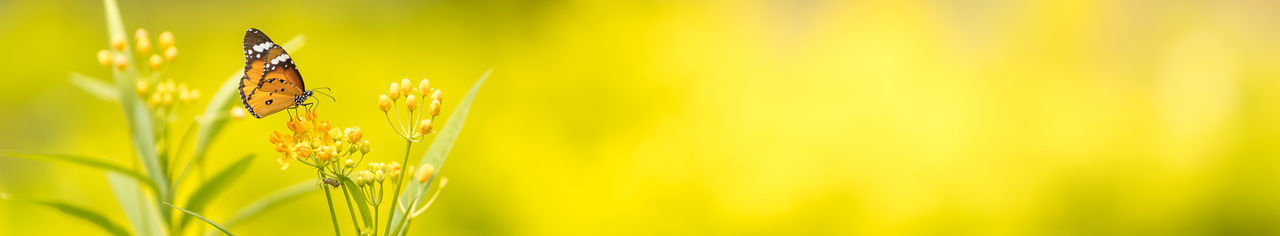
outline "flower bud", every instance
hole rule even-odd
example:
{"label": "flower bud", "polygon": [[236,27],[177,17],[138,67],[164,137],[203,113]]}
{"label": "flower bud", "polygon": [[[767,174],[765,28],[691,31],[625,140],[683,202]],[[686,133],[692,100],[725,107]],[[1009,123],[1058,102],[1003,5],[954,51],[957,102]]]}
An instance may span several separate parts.
{"label": "flower bud", "polygon": [[149,53],[151,48],[151,44],[148,38],[140,37],[136,39],[136,45],[135,50],[140,54],[147,54]]}
{"label": "flower bud", "polygon": [[392,100],[385,94],[379,96],[378,101],[378,106],[381,111],[386,112],[389,110],[392,102]]}
{"label": "flower bud", "polygon": [[172,32],[168,31],[163,31],[158,37],[159,48],[169,48],[173,46],[174,44],[174,36]]}
{"label": "flower bud", "polygon": [[333,156],[330,149],[332,149],[328,146],[320,146],[316,151],[316,157],[322,161],[327,161]]}
{"label": "flower bud", "polygon": [[362,140],[362,141],[359,145],[360,152],[363,154],[366,154],[371,151],[370,141],[368,140]]}
{"label": "flower bud", "polygon": [[419,122],[417,129],[418,128],[419,133],[424,135],[427,134],[431,133],[433,128],[431,119],[424,119]]}
{"label": "flower bud", "polygon": [[399,85],[396,83],[391,83],[389,86],[387,94],[393,101],[398,99],[400,95],[399,90]]}
{"label": "flower bud", "polygon": [[352,126],[351,128],[347,128],[345,131],[346,136],[349,142],[350,142],[354,143],[359,141],[363,137],[363,133],[361,129],[357,126]]}
{"label": "flower bud", "polygon": [[413,111],[417,108],[418,104],[418,100],[416,96],[411,94],[406,96],[406,102],[405,104],[408,111]]}
{"label": "flower bud", "polygon": [[443,102],[443,95],[441,90],[436,90],[432,92],[431,97],[432,100],[437,101]]}
{"label": "flower bud", "polygon": [[441,104],[440,100],[433,100],[430,105],[428,111],[430,115],[435,116],[439,115],[441,110]]}
{"label": "flower bud", "polygon": [[400,84],[400,93],[403,94],[407,95],[411,93],[413,88],[413,86],[411,82],[408,78],[403,78]]}
{"label": "flower bud", "polygon": [[128,61],[124,54],[116,54],[114,63],[116,67],[116,69],[120,70],[124,70],[127,66],[128,65]]}
{"label": "flower bud", "polygon": [[433,166],[429,164],[424,163],[419,169],[414,179],[421,183],[425,184],[430,178],[430,177],[434,175],[435,170]]}
{"label": "flower bud", "polygon": [[178,55],[178,51],[176,47],[170,47],[165,50],[165,59],[170,62],[174,61]]}
{"label": "flower bud", "polygon": [[149,60],[150,64],[150,67],[154,70],[159,69],[163,62],[163,59],[158,55],[152,54]]}
{"label": "flower bud", "polygon": [[417,89],[419,93],[424,95],[430,94],[431,90],[429,81],[428,79],[424,79],[420,81],[420,82]]}
{"label": "flower bud", "polygon": [[357,186],[364,186],[367,182],[367,181],[363,176],[357,175],[353,180],[353,181],[356,185]]}
{"label": "flower bud", "polygon": [[374,173],[368,170],[363,170],[359,172],[359,176],[367,180],[374,180]]}
{"label": "flower bud", "polygon": [[374,175],[375,176],[374,179],[378,182],[383,182],[385,179],[385,172],[382,170],[377,170]]}
{"label": "flower bud", "polygon": [[109,50],[99,50],[97,54],[97,58],[100,65],[105,66],[109,66],[111,63],[111,54]]}
{"label": "flower bud", "polygon": [[244,118],[246,114],[246,110],[243,108],[238,106],[231,108],[231,109],[229,113],[231,118],[239,119]]}
{"label": "flower bud", "polygon": [[135,32],[135,38],[148,38],[149,36],[148,32],[144,29],[142,28],[138,28]]}
{"label": "flower bud", "polygon": [[117,51],[123,51],[127,45],[126,39],[122,36],[116,36],[111,39],[111,47],[113,48]]}
{"label": "flower bud", "polygon": [[142,80],[135,80],[135,87],[136,91],[139,95],[143,95],[148,93],[149,91],[150,84]]}
{"label": "flower bud", "polygon": [[398,178],[401,174],[402,172],[402,168],[399,162],[392,162],[389,164],[388,171],[388,177],[392,178],[394,180],[398,180]]}
{"label": "flower bud", "polygon": [[347,168],[353,168],[355,164],[355,161],[349,158],[344,161],[344,167]]}

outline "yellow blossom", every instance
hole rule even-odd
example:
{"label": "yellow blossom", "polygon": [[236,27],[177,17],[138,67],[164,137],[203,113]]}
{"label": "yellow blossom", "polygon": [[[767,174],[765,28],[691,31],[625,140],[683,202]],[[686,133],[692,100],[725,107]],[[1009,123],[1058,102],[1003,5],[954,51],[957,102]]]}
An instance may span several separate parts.
{"label": "yellow blossom", "polygon": [[165,59],[170,62],[174,61],[178,55],[178,51],[176,47],[170,47],[165,50]]}
{"label": "yellow blossom", "polygon": [[109,66],[111,63],[111,54],[109,50],[99,50],[97,54],[97,58],[99,63],[103,66]]}
{"label": "yellow blossom", "polygon": [[416,175],[415,174],[415,179],[420,183],[426,183],[430,178],[430,177],[434,175],[435,170],[433,166],[429,164],[424,163],[419,169]]}
{"label": "yellow blossom", "polygon": [[411,82],[408,78],[403,78],[400,84],[399,92],[402,94],[408,95],[412,90],[413,86]]}
{"label": "yellow blossom", "polygon": [[424,79],[420,81],[420,82],[417,89],[419,93],[424,95],[430,94],[430,90],[431,90],[429,81],[428,79]]}
{"label": "yellow blossom", "polygon": [[149,59],[149,63],[151,68],[155,70],[160,68],[163,62],[163,59],[158,55],[153,54]]}
{"label": "yellow blossom", "polygon": [[431,95],[431,99],[435,101],[438,101],[443,102],[443,96],[442,91],[437,89],[438,90],[433,91]]}
{"label": "yellow blossom", "polygon": [[362,140],[360,144],[359,145],[359,149],[362,154],[366,154],[371,151],[370,141],[368,140]]}
{"label": "yellow blossom", "polygon": [[363,136],[363,132],[362,131],[358,126],[354,126],[345,130],[345,134],[348,139],[349,142],[356,142],[360,141]]}
{"label": "yellow blossom", "polygon": [[384,94],[379,96],[378,106],[381,111],[386,112],[390,109],[392,101],[386,94]]}
{"label": "yellow blossom", "polygon": [[399,90],[399,85],[396,83],[391,83],[389,86],[387,94],[390,98],[393,101],[398,99],[400,95]]}
{"label": "yellow blossom", "polygon": [[174,36],[172,32],[168,31],[164,31],[159,35],[158,39],[159,47],[162,48],[169,48],[173,46],[174,44]]}
{"label": "yellow blossom", "polygon": [[413,111],[417,108],[418,104],[418,100],[416,96],[411,94],[406,96],[405,105],[408,111]]}
{"label": "yellow blossom", "polygon": [[128,65],[128,61],[124,54],[116,54],[114,63],[116,67],[116,69],[120,70],[124,70],[127,66]]}
{"label": "yellow blossom", "polygon": [[429,106],[428,109],[429,114],[433,116],[439,115],[441,110],[441,101],[439,100],[433,100]]}
{"label": "yellow blossom", "polygon": [[431,119],[424,119],[419,122],[417,131],[421,134],[425,135],[431,133],[431,132],[433,128]]}
{"label": "yellow blossom", "polygon": [[111,43],[112,48],[113,48],[117,51],[123,51],[127,45],[126,39],[122,36],[121,35],[117,35],[112,38]]}

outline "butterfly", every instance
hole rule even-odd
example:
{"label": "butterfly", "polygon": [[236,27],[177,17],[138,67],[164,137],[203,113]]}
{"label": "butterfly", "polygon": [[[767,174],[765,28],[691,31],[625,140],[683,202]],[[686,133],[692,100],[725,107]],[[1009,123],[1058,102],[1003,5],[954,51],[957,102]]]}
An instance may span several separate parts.
{"label": "butterfly", "polygon": [[303,79],[289,54],[260,30],[253,28],[249,28],[244,35],[244,44],[245,58],[244,73],[239,85],[240,96],[245,109],[256,118],[262,118],[283,110],[308,105],[307,99],[313,95],[312,91],[306,89]]}

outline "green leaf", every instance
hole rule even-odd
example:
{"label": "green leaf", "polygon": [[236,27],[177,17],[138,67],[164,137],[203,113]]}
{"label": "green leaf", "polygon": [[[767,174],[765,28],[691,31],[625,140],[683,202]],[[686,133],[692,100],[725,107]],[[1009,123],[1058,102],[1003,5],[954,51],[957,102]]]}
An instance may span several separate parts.
{"label": "green leaf", "polygon": [[80,73],[72,72],[69,76],[69,81],[74,85],[84,90],[91,95],[102,100],[110,102],[119,102],[119,95],[109,83],[103,81]]}
{"label": "green leaf", "polygon": [[[242,208],[224,222],[223,226],[231,227],[245,220],[248,220],[260,213],[270,210],[278,206],[282,203],[289,202],[302,196],[318,189],[317,184],[314,180],[307,180],[295,184],[267,195],[252,203]],[[206,236],[215,236],[219,231],[211,230],[205,233]]]}
{"label": "green leaf", "polygon": [[175,206],[165,201],[164,204],[184,212],[189,216],[193,216],[198,218],[206,222],[217,229],[228,235],[234,236],[235,234],[232,233],[227,229],[221,225],[218,224],[209,219],[198,214],[192,211]]}
{"label": "green leaf", "polygon": [[107,172],[106,175],[109,185],[117,201],[132,225],[135,233],[138,235],[165,235],[165,227],[159,217],[158,209],[153,208],[152,199],[146,195],[142,195],[137,182],[122,174],[114,172]]}
{"label": "green leaf", "polygon": [[134,179],[140,183],[143,183],[153,191],[157,188],[146,176],[133,170],[101,158],[95,158],[75,155],[63,154],[33,153],[5,150],[7,151],[0,151],[0,155],[18,158],[46,161],[61,161],[104,170],[109,171],[113,171],[127,176]]}
{"label": "green leaf", "polygon": [[338,176],[342,182],[342,186],[346,188],[351,195],[355,205],[357,205],[360,211],[360,215],[365,226],[372,226],[373,222],[372,215],[367,203],[367,199],[362,190],[349,178],[345,176]]}
{"label": "green leaf", "polygon": [[[236,162],[218,172],[210,179],[199,187],[190,197],[185,208],[195,211],[202,211],[208,204],[211,201],[244,173],[250,165],[254,155],[250,154],[243,157]],[[190,215],[182,217],[178,229],[185,229],[192,218]]]}
{"label": "green leaf", "polygon": [[[139,153],[141,161],[154,185],[158,187],[157,191],[160,199],[169,199],[168,192],[169,186],[156,150],[153,124],[147,107],[136,95],[135,80],[137,76],[136,66],[129,66],[122,70],[112,70],[119,97],[130,128],[134,148]],[[119,38],[127,39],[122,19],[117,4],[115,0],[104,0],[109,39]],[[132,48],[127,42],[125,48],[121,53],[129,61],[133,61]]]}
{"label": "green leaf", "polygon": [[[194,149],[191,160],[187,163],[174,182],[177,183],[182,183],[196,164],[202,162],[204,157],[208,150],[208,146],[212,141],[220,132],[228,120],[228,115],[226,115],[232,107],[238,106],[242,106],[239,96],[239,82],[243,74],[243,69],[239,69],[229,77],[212,96],[210,101],[203,114],[206,114],[197,121],[199,127],[197,133]],[[296,53],[305,45],[306,39],[304,35],[298,35],[286,42],[283,46],[287,51]]]}
{"label": "green leaf", "polygon": [[6,193],[0,193],[0,200],[20,200],[49,207],[59,210],[64,213],[88,221],[114,235],[125,236],[129,235],[128,231],[124,228],[118,225],[105,216],[89,209],[60,201],[28,199],[11,196]]}
{"label": "green leaf", "polygon": [[[471,106],[482,84],[490,74],[492,70],[492,68],[479,78],[465,96],[459,103],[447,121],[445,125],[439,132],[427,151],[418,163],[427,163],[431,165],[436,169],[436,173],[440,173],[441,168],[453,144],[456,140],[462,128]],[[410,183],[403,189],[400,195],[403,203],[411,203],[422,198],[423,196],[414,196],[408,193],[425,187],[430,186],[430,182],[423,184],[416,181],[406,181]],[[387,223],[397,222],[394,224],[401,224],[407,220],[404,212],[393,209],[393,213],[392,220]],[[394,235],[389,230],[385,235]]]}

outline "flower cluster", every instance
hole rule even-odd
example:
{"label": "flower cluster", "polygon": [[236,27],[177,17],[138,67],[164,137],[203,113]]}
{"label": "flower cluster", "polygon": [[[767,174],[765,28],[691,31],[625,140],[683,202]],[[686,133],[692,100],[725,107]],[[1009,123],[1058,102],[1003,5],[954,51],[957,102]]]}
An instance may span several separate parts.
{"label": "flower cluster", "polygon": [[[323,170],[327,168],[333,173],[345,173],[343,166],[353,166],[357,161],[349,159],[356,153],[361,153],[361,160],[371,149],[369,140],[363,139],[363,133],[359,127],[355,126],[343,129],[332,126],[328,120],[319,120],[317,112],[311,111],[289,121],[287,125],[292,134],[286,135],[277,131],[270,135],[269,140],[275,146],[275,150],[281,154],[277,161],[281,165],[281,169],[287,169],[290,162],[294,160]],[[336,165],[339,160],[346,160],[343,165]]]}
{"label": "flower cluster", "polygon": [[[443,98],[442,90],[431,88],[429,80],[423,79],[415,87],[410,79],[406,78],[399,83],[390,83],[387,93],[380,95],[378,99],[378,106],[390,122],[392,115],[390,111],[394,111],[397,123],[393,125],[401,136],[414,142],[420,141],[422,137],[433,132],[433,126],[432,121],[434,117],[440,114]],[[400,115],[400,109],[394,109],[402,96],[404,103],[402,107],[407,115],[402,119]],[[428,104],[424,110],[420,110],[422,102]],[[420,101],[423,99],[430,99],[429,102]],[[422,119],[424,113],[429,117]]]}
{"label": "flower cluster", "polygon": [[[166,63],[172,63],[178,55],[178,51],[174,43],[174,36],[172,32],[168,31],[164,31],[158,36],[157,40],[160,51],[156,53],[152,53],[152,44],[147,31],[140,28],[135,33],[135,51],[140,55],[150,55],[146,58],[147,65],[153,70],[158,70]],[[124,53],[127,46],[127,40],[123,37],[116,37],[111,40],[110,45],[111,50],[105,49],[98,51],[97,56],[99,64],[106,66],[113,66],[118,70],[124,70],[129,65],[129,60]]]}

